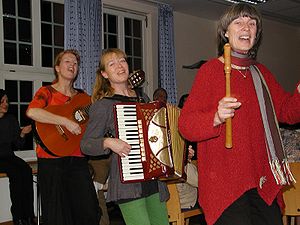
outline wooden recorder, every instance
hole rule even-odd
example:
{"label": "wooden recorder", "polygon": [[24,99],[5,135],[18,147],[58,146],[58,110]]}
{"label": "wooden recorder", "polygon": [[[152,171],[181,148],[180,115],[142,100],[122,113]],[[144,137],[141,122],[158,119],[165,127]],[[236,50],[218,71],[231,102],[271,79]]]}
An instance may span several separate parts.
{"label": "wooden recorder", "polygon": [[[226,83],[226,97],[230,97],[231,95],[230,79],[231,71],[231,48],[228,42],[224,46],[224,67]],[[226,127],[225,146],[227,148],[232,148],[232,122],[231,118],[227,118],[225,122],[226,122]]]}

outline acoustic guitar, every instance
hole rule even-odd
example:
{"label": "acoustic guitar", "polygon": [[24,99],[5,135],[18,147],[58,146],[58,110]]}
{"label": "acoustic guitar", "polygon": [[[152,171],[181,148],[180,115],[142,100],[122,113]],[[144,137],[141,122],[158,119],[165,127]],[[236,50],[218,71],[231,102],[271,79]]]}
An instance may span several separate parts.
{"label": "acoustic guitar", "polygon": [[[87,122],[89,118],[88,111],[91,104],[91,97],[84,93],[79,93],[70,100],[63,105],[51,105],[44,108],[46,110],[51,113],[66,117],[76,122],[80,125],[81,129],[81,135],[75,135],[70,132],[64,127],[60,125],[49,124],[45,123],[35,122],[35,129],[33,129],[35,138],[38,144],[48,153],[54,156],[69,156],[77,149],[80,144],[81,139],[86,129]],[[143,70],[139,70],[129,75],[128,81],[132,88],[138,88],[144,83],[145,79],[145,74]]]}

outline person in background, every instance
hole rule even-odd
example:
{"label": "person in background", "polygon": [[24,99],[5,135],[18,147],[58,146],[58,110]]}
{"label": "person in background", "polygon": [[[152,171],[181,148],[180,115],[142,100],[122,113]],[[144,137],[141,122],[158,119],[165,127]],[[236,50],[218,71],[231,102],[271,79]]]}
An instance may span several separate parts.
{"label": "person in background", "polygon": [[15,117],[11,114],[7,114],[9,105],[7,94],[5,90],[0,89],[0,160],[0,173],[6,173],[9,179],[9,186],[11,202],[12,202],[11,211],[14,225],[32,225],[36,224],[34,220],[34,210],[33,203],[34,199],[33,190],[33,180],[32,169],[25,161],[14,154],[14,151],[22,148],[25,142],[25,135],[31,132],[31,124],[20,129],[19,124]]}
{"label": "person in background", "polygon": [[[187,149],[186,150],[187,158],[185,167],[185,171],[187,175],[187,180],[186,182],[176,183],[177,190],[179,195],[181,207],[182,209],[186,209],[193,208],[196,204],[197,200],[197,196],[198,176],[197,169],[195,165],[191,163],[191,159],[193,158],[195,154],[195,150],[194,150],[191,142],[187,141],[186,142]],[[159,88],[154,91],[153,97],[153,101],[159,101],[164,102],[166,105],[168,101],[167,94],[166,90],[162,88]],[[188,95],[189,94],[186,94],[181,97],[179,101],[178,108],[182,108],[185,101]]]}
{"label": "person in background", "polygon": [[89,163],[92,168],[94,176],[93,177],[94,183],[95,185],[98,198],[99,206],[102,212],[102,216],[100,220],[99,225],[109,225],[110,221],[107,207],[106,202],[106,197],[104,192],[107,191],[107,180],[109,176],[109,172],[111,164],[111,154],[107,154],[109,155],[93,156],[87,156],[89,159]]}
{"label": "person in background", "polygon": [[[197,142],[192,142],[188,140],[185,140],[187,148],[187,155],[189,155],[188,153],[190,148],[192,148],[194,152],[192,157],[191,160],[197,160]],[[185,94],[181,96],[179,100],[178,106],[181,110],[182,109],[185,102],[189,95],[190,94]]]}
{"label": "person in background", "polygon": [[[179,195],[181,207],[183,209],[189,209],[195,207],[198,197],[197,198],[198,188],[198,174],[197,167],[192,163],[192,159],[195,159],[195,149],[197,148],[196,143],[192,142],[190,142],[186,140],[187,151],[187,161],[185,167],[185,171],[187,175],[187,179],[186,182],[176,184]],[[188,94],[183,94],[185,95],[181,95],[178,105],[178,106],[181,110],[188,96]]]}
{"label": "person in background", "polygon": [[[283,145],[289,162],[295,162],[300,163],[300,123],[292,125],[282,124],[281,123],[280,129]],[[300,216],[295,216],[295,225],[300,225]],[[298,179],[297,182],[299,182]]]}
{"label": "person in background", "polygon": [[166,184],[155,179],[148,181],[127,183],[125,184],[121,182],[118,161],[120,157],[127,157],[131,150],[131,145],[124,141],[116,137],[115,122],[113,107],[114,103],[127,102],[144,102],[144,97],[139,95],[129,86],[128,81],[129,71],[126,54],[121,49],[111,48],[103,51],[97,72],[95,85],[93,90],[92,99],[93,103],[89,113],[90,117],[86,131],[81,142],[81,148],[84,154],[95,156],[113,153],[108,184],[107,197],[107,202],[114,202],[118,204],[124,218],[126,225],[169,225],[166,204],[169,195]]}
{"label": "person in background", "polygon": [[289,162],[300,162],[300,123],[292,125],[282,124],[280,125],[280,129],[283,145]]}
{"label": "person in background", "polygon": [[164,88],[158,88],[154,91],[153,96],[153,101],[160,101],[166,104],[167,102],[168,97],[167,92]]}
{"label": "person in background", "polygon": [[[74,152],[62,157],[55,155],[51,150],[38,145],[36,150],[38,159],[38,179],[41,196],[42,220],[44,225],[99,225],[101,212],[98,205],[97,197],[89,169],[87,160],[81,152],[79,143]],[[75,50],[68,49],[59,53],[56,57],[54,67],[55,79],[51,85],[41,87],[36,93],[27,110],[27,116],[32,119],[41,123],[53,124],[53,126],[58,125],[69,131],[74,135],[79,135],[82,131],[80,125],[68,117],[62,116],[58,112],[54,113],[47,111],[44,107],[51,106],[61,106],[61,110],[63,111],[66,103],[70,102],[76,96],[80,94],[87,95],[83,90],[73,88],[74,82],[78,74],[80,59],[78,52]],[[53,142],[58,138],[53,135]]]}
{"label": "person in background", "polygon": [[[275,79],[271,72],[263,65],[255,60],[262,36],[262,21],[261,16],[254,6],[244,3],[231,5],[222,16],[218,25],[218,51],[219,57],[210,60],[200,67],[190,92],[179,117],[179,131],[187,139],[198,143],[197,159],[198,163],[199,183],[198,187],[199,195],[199,203],[204,211],[207,225],[282,225],[282,217],[280,208],[283,204],[281,189],[285,185],[294,180],[287,169],[288,163],[283,151],[277,121],[291,124],[300,122],[300,83],[298,83],[293,94],[286,92]],[[231,47],[231,97],[225,97],[225,81],[223,52],[225,43],[229,43]],[[228,117],[232,119],[232,148],[225,148],[225,121]]]}
{"label": "person in background", "polygon": [[182,209],[190,209],[196,206],[197,201],[198,175],[197,168],[191,161],[192,157],[194,156],[195,152],[191,145],[189,145],[188,152],[188,158],[187,163],[185,166],[185,171],[187,175],[187,179],[186,182],[178,183],[176,183],[177,190],[179,195],[180,203]]}

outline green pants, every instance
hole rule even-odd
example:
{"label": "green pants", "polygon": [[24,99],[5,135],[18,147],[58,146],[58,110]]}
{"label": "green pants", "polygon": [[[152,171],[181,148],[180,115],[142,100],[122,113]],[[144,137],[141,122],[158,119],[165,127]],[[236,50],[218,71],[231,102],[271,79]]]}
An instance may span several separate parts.
{"label": "green pants", "polygon": [[160,194],[156,193],[148,197],[135,200],[126,203],[120,204],[119,205],[121,211],[126,225],[169,225],[167,208],[166,207],[166,203],[164,202],[160,202],[159,195]]}

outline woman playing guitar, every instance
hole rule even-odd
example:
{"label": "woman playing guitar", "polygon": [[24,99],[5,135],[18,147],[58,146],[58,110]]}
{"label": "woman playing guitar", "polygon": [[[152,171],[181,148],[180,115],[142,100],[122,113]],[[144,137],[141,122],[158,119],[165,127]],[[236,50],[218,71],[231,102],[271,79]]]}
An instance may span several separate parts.
{"label": "woman playing guitar", "polygon": [[[52,151],[44,146],[38,145],[36,150],[38,159],[38,179],[42,202],[43,225],[98,225],[100,217],[96,193],[93,184],[89,171],[87,161],[81,152],[79,143],[74,149],[66,154],[53,153]],[[63,114],[67,105],[72,105],[74,108],[81,98],[88,99],[85,103],[89,104],[89,96],[81,90],[75,89],[73,85],[78,73],[80,58],[76,50],[65,50],[57,55],[54,66],[55,79],[51,85],[40,88],[35,95],[27,110],[27,116],[39,123],[51,124],[59,130],[62,135],[61,136],[67,140],[71,137],[70,134],[74,136],[81,135],[83,130],[79,123],[71,119]],[[52,141],[56,143],[60,137],[54,137]],[[51,106],[56,107],[57,110],[50,110]],[[64,146],[60,150],[64,152]]]}

